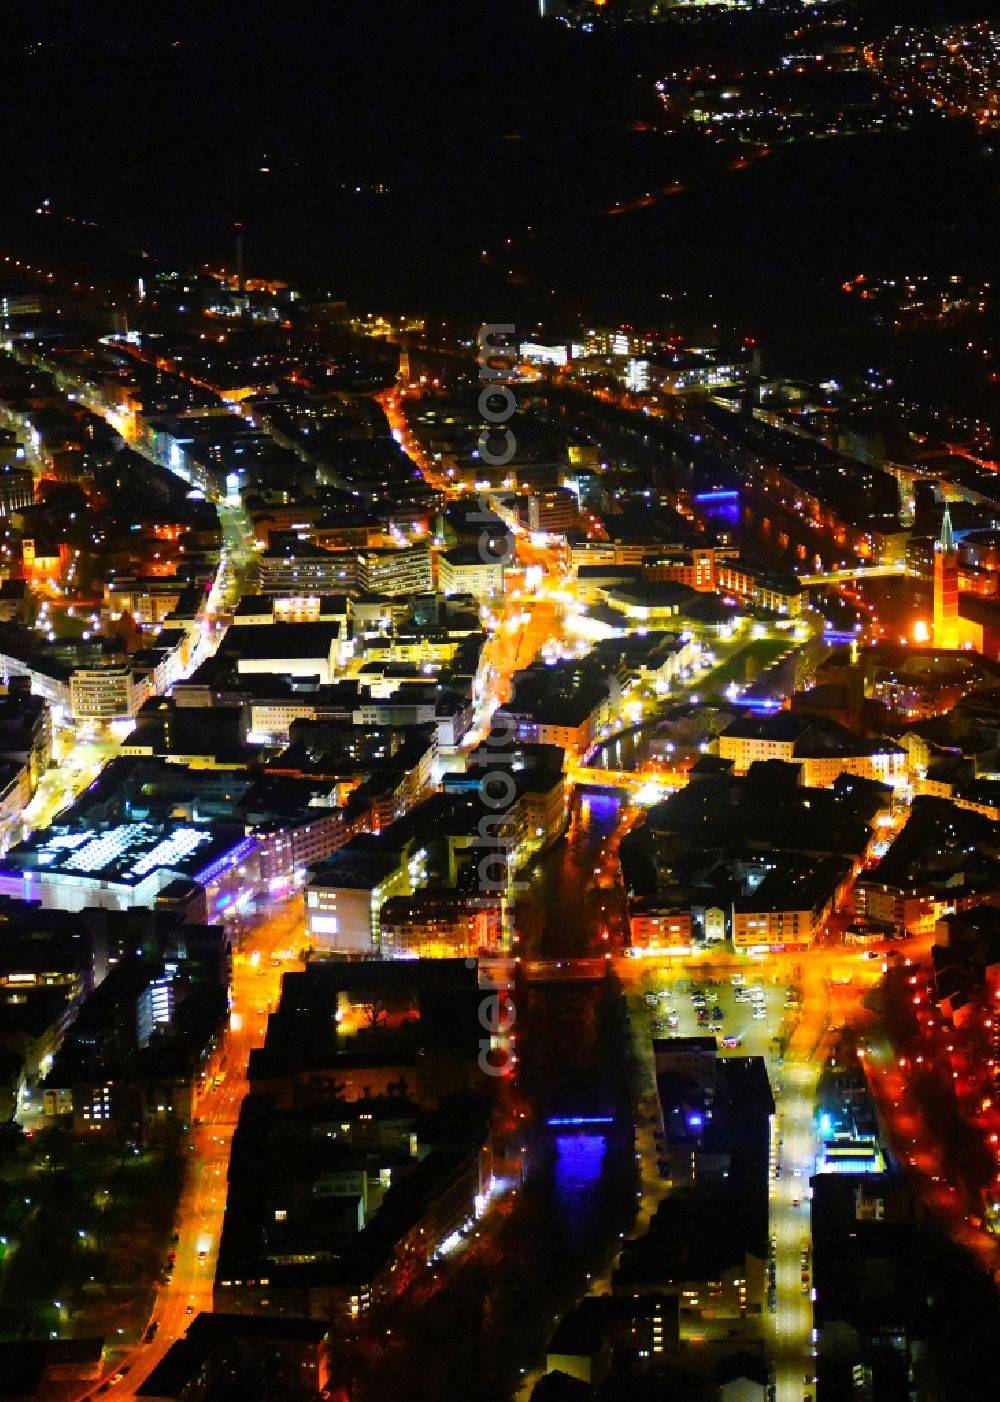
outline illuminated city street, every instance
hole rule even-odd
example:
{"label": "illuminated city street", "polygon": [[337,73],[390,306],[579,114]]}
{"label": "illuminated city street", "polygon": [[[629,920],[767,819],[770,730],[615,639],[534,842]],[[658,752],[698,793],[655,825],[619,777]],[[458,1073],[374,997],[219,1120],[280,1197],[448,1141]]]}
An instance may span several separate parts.
{"label": "illuminated city street", "polygon": [[233,955],[233,983],[229,1028],[216,1055],[208,1087],[196,1102],[195,1122],[187,1142],[189,1161],[178,1212],[176,1258],[170,1283],[159,1285],[151,1321],[158,1325],[155,1340],[113,1361],[112,1375],[127,1365],[129,1373],[116,1387],[116,1396],[135,1396],[137,1389],[178,1337],[182,1337],[193,1312],[212,1309],[212,1290],[226,1199],[227,1178],[232,1138],[247,1089],[246,1069],[250,1050],[262,1043],[268,1014],[277,1006],[283,973],[302,967],[298,958],[302,944],[303,921],[297,901],[290,910],[276,914],[249,931]]}

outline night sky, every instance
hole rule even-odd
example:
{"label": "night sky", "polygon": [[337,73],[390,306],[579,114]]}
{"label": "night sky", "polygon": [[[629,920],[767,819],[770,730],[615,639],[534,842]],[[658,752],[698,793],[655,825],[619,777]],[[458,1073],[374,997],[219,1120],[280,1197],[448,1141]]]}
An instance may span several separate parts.
{"label": "night sky", "polygon": [[[629,28],[591,36],[537,19],[537,6],[518,0],[500,6],[454,0],[267,3],[79,6],[50,2],[4,7],[6,136],[0,151],[1,233],[40,243],[35,206],[48,197],[55,215],[95,220],[99,232],[72,225],[44,236],[69,237],[75,254],[144,249],[166,262],[219,260],[231,254],[231,223],[244,221],[249,268],[340,295],[361,310],[390,306],[468,315],[517,313],[556,324],[583,313],[655,323],[677,288],[741,332],[776,333],[790,320],[820,324],[838,283],[861,267],[944,269],[960,249],[964,269],[992,269],[1000,211],[998,161],[961,128],[787,148],[739,173],[712,152],[648,129],[656,110],[652,84],[663,65],[698,42],[689,35]],[[677,182],[685,188],[632,215],[609,217],[609,207]]]}

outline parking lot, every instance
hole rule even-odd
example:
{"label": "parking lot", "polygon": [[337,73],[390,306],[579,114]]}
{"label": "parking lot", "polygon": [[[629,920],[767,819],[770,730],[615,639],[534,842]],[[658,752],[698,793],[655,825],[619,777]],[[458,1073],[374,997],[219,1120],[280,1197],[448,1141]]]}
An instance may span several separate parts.
{"label": "parking lot", "polygon": [[786,1018],[796,1010],[788,1001],[788,985],[768,978],[753,964],[732,973],[716,967],[694,972],[665,969],[652,971],[642,986],[643,1011],[652,1036],[675,1037],[715,1035],[722,1055],[764,1055],[771,1066],[778,1045],[771,1040],[779,1036]]}

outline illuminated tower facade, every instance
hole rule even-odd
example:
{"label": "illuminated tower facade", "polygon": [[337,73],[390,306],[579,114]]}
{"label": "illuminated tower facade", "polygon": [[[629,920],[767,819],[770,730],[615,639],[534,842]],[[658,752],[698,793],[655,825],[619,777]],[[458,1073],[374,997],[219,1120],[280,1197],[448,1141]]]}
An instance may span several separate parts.
{"label": "illuminated tower facade", "polygon": [[940,539],[935,543],[934,558],[933,643],[936,648],[953,649],[959,647],[958,590],[958,558],[949,510],[946,504]]}

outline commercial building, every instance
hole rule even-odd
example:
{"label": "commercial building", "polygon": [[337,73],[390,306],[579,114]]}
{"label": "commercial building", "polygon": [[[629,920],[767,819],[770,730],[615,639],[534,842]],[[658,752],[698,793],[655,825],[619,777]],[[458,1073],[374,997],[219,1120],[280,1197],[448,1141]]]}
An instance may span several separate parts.
{"label": "commercial building", "polygon": [[609,585],[598,590],[598,594],[613,609],[635,624],[660,626],[684,613],[698,591],[670,580],[657,582],[641,576],[633,582]]}
{"label": "commercial building", "polygon": [[153,693],[153,680],[149,673],[137,671],[132,666],[111,664],[107,666],[75,669],[70,678],[70,693],[72,716],[78,720],[93,720],[101,722],[133,718]]}
{"label": "commercial building", "polygon": [[495,733],[492,741],[482,743],[468,754],[464,771],[444,773],[440,782],[444,793],[477,797],[483,774],[502,766],[509,769],[512,784],[511,801],[505,812],[512,829],[529,838],[540,825],[547,840],[561,835],[567,816],[568,799],[564,769],[565,751],[561,746],[519,741],[509,734],[499,743]]}
{"label": "commercial building", "polygon": [[409,895],[392,897],[382,905],[380,916],[380,953],[383,958],[434,958],[475,957],[500,947],[501,933],[498,908],[487,907],[476,897],[448,888],[423,888]]}
{"label": "commercial building", "polygon": [[438,561],[438,587],[445,596],[468,595],[479,600],[486,600],[502,595],[504,590],[505,558],[493,558],[477,546],[457,546],[440,554]]}
{"label": "commercial building", "polygon": [[289,622],[280,627],[254,624],[230,628],[220,644],[216,660],[221,664],[230,663],[239,676],[267,673],[278,673],[286,677],[315,679],[319,684],[330,684],[338,677],[341,639],[341,624],[337,621],[324,622]]}
{"label": "commercial building", "polygon": [[148,673],[152,690],[156,695],[162,695],[185,676],[191,660],[193,646],[191,633],[183,627],[160,628],[148,646],[133,654],[131,660],[136,669]]}
{"label": "commercial building", "polygon": [[362,592],[390,596],[428,593],[433,591],[433,567],[430,546],[423,544],[394,550],[368,550],[358,553],[358,582]]}
{"label": "commercial building", "polygon": [[0,851],[6,850],[18,833],[21,816],[30,801],[33,789],[28,765],[14,761],[0,761]]}
{"label": "commercial building", "polygon": [[720,558],[716,565],[716,587],[721,594],[733,596],[742,603],[787,617],[795,617],[801,614],[807,602],[807,593],[795,577],[775,575],[750,567],[732,558]]}
{"label": "commercial building", "polygon": [[274,777],[264,774],[244,792],[239,801],[238,811],[244,816],[256,842],[261,893],[271,898],[300,886],[310,868],[339,851],[361,825],[363,820],[337,804],[339,793],[308,781]]}
{"label": "commercial building", "polygon": [[432,1107],[453,1089],[482,1087],[482,1071],[478,1064],[482,1029],[478,1015],[483,999],[476,965],[463,958],[440,959],[350,960],[315,957],[303,972],[283,975],[280,1007],[269,1019],[264,1046],[251,1053],[248,1071],[254,1092],[271,1097],[277,1106],[290,1109],[308,1102],[327,1103],[333,1098],[353,1101],[390,1092],[403,1078],[409,1095],[422,1106]]}
{"label": "commercial building", "polygon": [[660,1126],[671,1182],[675,1187],[728,1179],[734,1166],[752,1170],[750,1178],[759,1215],[761,1190],[767,1196],[767,1177],[759,1181],[758,1170],[769,1158],[770,1122],[775,1106],[763,1057],[719,1057],[716,1039],[711,1036],[654,1038],[653,1049]]}
{"label": "commercial building", "polygon": [[[0,943],[0,1048],[16,1059],[18,1069],[8,1114],[33,1103],[41,1109],[42,1097],[36,1093],[85,998],[101,985],[109,972],[140,956],[149,966],[148,986],[153,984],[165,967],[181,971],[190,980],[225,988],[229,979],[228,946],[221,928],[181,923],[175,915],[160,911],[135,913],[89,908],[83,913],[45,908],[5,896],[0,902],[3,939]],[[127,1016],[130,1037],[137,1033],[138,1003]],[[95,1017],[93,1027],[100,1029],[101,1019]]]}
{"label": "commercial building", "polygon": [[255,626],[307,622],[336,623],[340,625],[342,637],[346,636],[352,614],[348,596],[344,594],[330,595],[297,593],[286,595],[264,595],[244,594],[237,605],[233,617],[234,626]]}
{"label": "commercial building", "polygon": [[250,1054],[251,1095],[244,1101],[229,1168],[229,1194],[214,1286],[215,1306],[226,1312],[333,1319],[348,1334],[364,1327],[435,1259],[452,1233],[469,1228],[492,1192],[489,1116],[477,1060],[481,1035],[477,1014],[482,1000],[474,964],[456,960],[313,961],[304,972],[285,975],[279,1007],[269,1020],[265,1045]]}
{"label": "commercial building", "polygon": [[[661,541],[634,541],[616,540],[600,541],[574,538],[570,545],[570,560],[574,570],[590,566],[636,567],[655,562],[665,556],[672,558],[675,549]],[[715,552],[702,551],[697,554],[711,558]],[[675,550],[679,553],[684,549],[678,545]]]}
{"label": "commercial building", "polygon": [[[666,909],[658,902],[653,902],[653,906],[630,904],[628,915],[630,949],[653,953],[661,951],[690,949],[694,942],[695,923],[691,908]],[[719,911],[724,938],[726,925],[724,912]]]}
{"label": "commercial building", "polygon": [[748,892],[733,902],[732,938],[735,949],[772,948],[807,948],[822,930],[833,911],[848,895],[852,871],[851,863],[844,859],[829,857],[812,866],[794,865],[786,859]]}
{"label": "commercial building", "polygon": [[340,953],[373,956],[381,949],[381,914],[383,906],[395,896],[408,895],[413,891],[420,858],[416,852],[411,860],[406,850],[394,850],[388,847],[373,848],[369,840],[359,837],[349,842],[329,860],[320,864],[308,879],[305,897],[308,935],[320,948]]}
{"label": "commercial building", "polygon": [[116,621],[127,613],[139,626],[154,628],[160,625],[172,614],[191,587],[191,580],[177,576],[147,576],[113,575],[105,583],[105,600],[111,620]]}
{"label": "commercial building", "polygon": [[[308,929],[321,948],[341,953],[407,957],[417,948],[422,953],[447,954],[449,942],[470,949],[495,942],[492,926],[476,918],[476,897],[483,893],[483,850],[499,853],[490,869],[490,891],[503,888],[507,874],[564,832],[567,810],[565,781],[561,769],[535,765],[512,772],[509,803],[499,812],[480,796],[478,772],[445,776],[444,792],[431,795],[376,833],[357,835],[328,861],[315,865],[305,888]],[[403,927],[405,910],[413,909],[417,923],[409,935]],[[430,881],[435,890],[416,894]]]}
{"label": "commercial building", "polygon": [[[440,690],[434,685],[417,684],[397,687],[382,697],[372,694],[360,699],[352,717],[359,726],[381,729],[393,728],[434,727],[436,737],[435,744],[443,748],[456,748],[472,725],[473,707],[471,695]],[[453,677],[454,682],[460,682],[460,678]]]}
{"label": "commercial building", "polygon": [[650,685],[663,693],[696,661],[702,650],[702,644],[692,635],[656,630],[621,637],[616,636],[598,641],[591,650],[587,658],[604,667],[616,678],[623,691],[632,683]]}
{"label": "commercial building", "polygon": [[[673,581],[701,591],[715,591],[717,581],[717,552],[713,547],[680,551],[663,552],[644,557],[643,561],[649,578],[655,581]],[[627,552],[621,547],[616,547],[616,557]],[[631,553],[636,554],[634,546]]]}
{"label": "commercial building", "polygon": [[168,874],[172,861],[180,859],[186,869],[175,880],[200,890],[202,903],[222,902],[216,909],[227,910],[234,902],[234,885],[243,884],[239,896],[242,907],[301,885],[309,866],[334,854],[364,822],[365,810],[349,811],[350,783],[344,792],[336,780],[249,769],[250,751],[237,763],[208,762],[199,757],[154,754],[144,735],[137,746],[109,763],[68,814],[66,826],[106,835],[138,823],[163,832],[183,822],[189,824],[191,842],[201,833],[229,832],[242,851],[235,877],[219,884],[216,875],[200,881],[195,848],[190,855],[193,866],[184,863],[184,853],[164,851],[164,884],[154,897],[158,906],[175,882]]}
{"label": "commercial building", "polygon": [[179,878],[193,881],[203,888],[212,914],[251,899],[258,881],[255,841],[241,829],[201,826],[178,822],[115,822],[95,832],[84,819],[70,819],[31,836],[10,849],[0,863],[0,893],[38,902],[44,907],[79,911],[93,906],[123,911],[138,906],[152,907],[163,889]]}
{"label": "commercial building", "polygon": [[518,740],[533,744],[558,746],[577,756],[585,755],[595,741],[606,716],[606,696],[584,696],[576,698],[555,698],[540,704],[529,716],[521,713],[519,704],[516,722]]}
{"label": "commercial building", "polygon": [[0,950],[0,1046],[7,1059],[0,1100],[7,1119],[21,1106],[22,1097],[29,1097],[46,1071],[85,993],[91,990],[104,974],[104,950],[94,939],[91,930],[81,930],[75,916],[58,914],[52,919],[26,903],[5,899],[0,904],[5,935]]}
{"label": "commercial building", "polygon": [[564,487],[545,492],[531,493],[526,500],[518,500],[518,514],[522,524],[532,533],[565,535],[579,526],[580,520],[579,502],[574,492]]}
{"label": "commercial building", "polygon": [[180,684],[170,697],[152,697],[141,707],[135,719],[135,725],[122,743],[121,755],[129,757],[154,757],[170,763],[194,769],[215,769],[241,771],[260,753],[247,739],[245,712],[240,706],[221,703],[212,706],[207,697],[203,708],[189,705],[191,690]]}
{"label": "commercial building", "polygon": [[561,770],[548,770],[538,768],[515,774],[516,796],[509,811],[513,822],[516,852],[527,854],[530,850],[549,845],[564,833],[568,817],[569,796],[565,777]]}
{"label": "commercial building", "polygon": [[436,728],[432,725],[401,726],[352,724],[339,721],[296,720],[290,724],[290,746],[267,766],[269,774],[294,776],[335,786],[339,802],[348,806],[353,819],[374,832],[382,832],[420,801],[430,785],[437,749]]}
{"label": "commercial building", "polygon": [[868,738],[859,736],[833,721],[792,712],[780,711],[771,715],[746,715],[735,720],[717,739],[717,752],[721,758],[732,761],[737,773],[745,773],[754,762],[774,760],[800,764],[806,787],[826,787],[844,773],[898,787],[906,781],[907,755],[901,746],[886,738]]}
{"label": "commercial building", "polygon": [[620,697],[621,688],[615,672],[597,659],[585,659],[580,663],[567,663],[550,666],[535,666],[517,675],[516,694],[497,711],[497,720],[515,731],[518,742],[559,747],[576,755],[584,755],[594,742],[602,726],[611,722],[615,699]]}
{"label": "commercial building", "polygon": [[261,594],[286,597],[296,595],[330,595],[359,588],[359,570],[357,553],[349,550],[329,550],[297,541],[281,552],[272,547],[256,559],[256,583]]}

